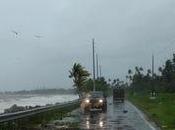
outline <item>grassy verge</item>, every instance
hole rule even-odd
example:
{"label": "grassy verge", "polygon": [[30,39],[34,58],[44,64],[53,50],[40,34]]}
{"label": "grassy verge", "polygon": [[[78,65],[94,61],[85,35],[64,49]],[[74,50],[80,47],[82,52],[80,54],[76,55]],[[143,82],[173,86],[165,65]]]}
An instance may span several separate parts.
{"label": "grassy verge", "polygon": [[128,97],[128,99],[141,109],[163,129],[161,130],[175,130],[175,94],[159,94],[154,100],[152,99],[147,95],[146,94],[142,95],[137,94],[133,95],[130,94]]}

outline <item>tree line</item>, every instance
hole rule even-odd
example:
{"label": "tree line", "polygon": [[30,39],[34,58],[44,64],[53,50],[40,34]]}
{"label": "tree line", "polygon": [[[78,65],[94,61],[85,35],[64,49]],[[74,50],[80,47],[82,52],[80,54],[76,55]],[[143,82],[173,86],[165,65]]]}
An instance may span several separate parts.
{"label": "tree line", "polygon": [[170,59],[166,60],[166,61],[163,65],[158,68],[158,74],[154,73],[152,73],[151,69],[145,70],[141,67],[136,66],[134,70],[129,69],[126,77],[128,80],[128,86],[131,91],[132,89],[132,92],[152,92],[150,91],[161,92],[174,93],[175,91],[175,54],[172,55],[174,56]]}
{"label": "tree line", "polygon": [[[96,89],[98,91],[102,91],[107,95],[109,94],[112,88],[119,87],[126,88],[132,92],[149,93],[154,91],[155,92],[175,93],[175,54],[172,55],[174,56],[170,59],[166,60],[164,64],[158,68],[158,73],[152,73],[151,69],[146,70],[142,67],[136,66],[133,70],[129,68],[128,73],[126,77],[127,81],[127,82],[122,81],[118,78],[113,80],[109,79],[107,81],[104,77],[100,77],[95,79]],[[90,73],[79,63],[75,63],[69,72],[69,78],[72,78],[73,80],[74,85],[73,85],[79,96],[81,98],[82,94],[93,90],[93,80],[94,79],[90,78]]]}

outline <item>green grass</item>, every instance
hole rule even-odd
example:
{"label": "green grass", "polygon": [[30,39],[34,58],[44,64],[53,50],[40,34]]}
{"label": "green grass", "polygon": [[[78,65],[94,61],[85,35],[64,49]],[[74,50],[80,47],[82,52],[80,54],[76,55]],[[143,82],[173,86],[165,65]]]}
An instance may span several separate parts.
{"label": "green grass", "polygon": [[134,104],[140,108],[154,121],[163,129],[161,130],[175,130],[175,94],[160,94],[155,98],[157,99],[151,100],[149,97],[149,95],[142,95],[136,94],[134,95],[129,95],[128,97],[130,101],[134,103]]}

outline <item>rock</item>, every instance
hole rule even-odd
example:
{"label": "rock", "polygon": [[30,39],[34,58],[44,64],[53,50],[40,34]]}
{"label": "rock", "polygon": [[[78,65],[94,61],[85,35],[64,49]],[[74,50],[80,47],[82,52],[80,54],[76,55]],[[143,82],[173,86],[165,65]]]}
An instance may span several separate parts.
{"label": "rock", "polygon": [[5,108],[4,113],[11,113],[15,112],[22,111],[26,110],[26,108],[21,106],[17,106],[15,103],[14,105],[9,108],[10,109],[6,109]]}

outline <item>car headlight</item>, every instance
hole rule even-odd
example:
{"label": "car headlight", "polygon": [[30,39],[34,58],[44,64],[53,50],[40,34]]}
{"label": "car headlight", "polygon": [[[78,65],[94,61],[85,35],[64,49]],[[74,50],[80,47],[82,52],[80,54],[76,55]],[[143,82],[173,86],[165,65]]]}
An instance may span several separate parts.
{"label": "car headlight", "polygon": [[88,103],[91,101],[88,99],[86,99],[85,102]]}
{"label": "car headlight", "polygon": [[103,100],[101,99],[98,101],[101,103],[103,103]]}
{"label": "car headlight", "polygon": [[103,127],[103,121],[100,121],[99,124],[100,127]]}
{"label": "car headlight", "polygon": [[89,125],[89,121],[86,121],[86,125]]}

